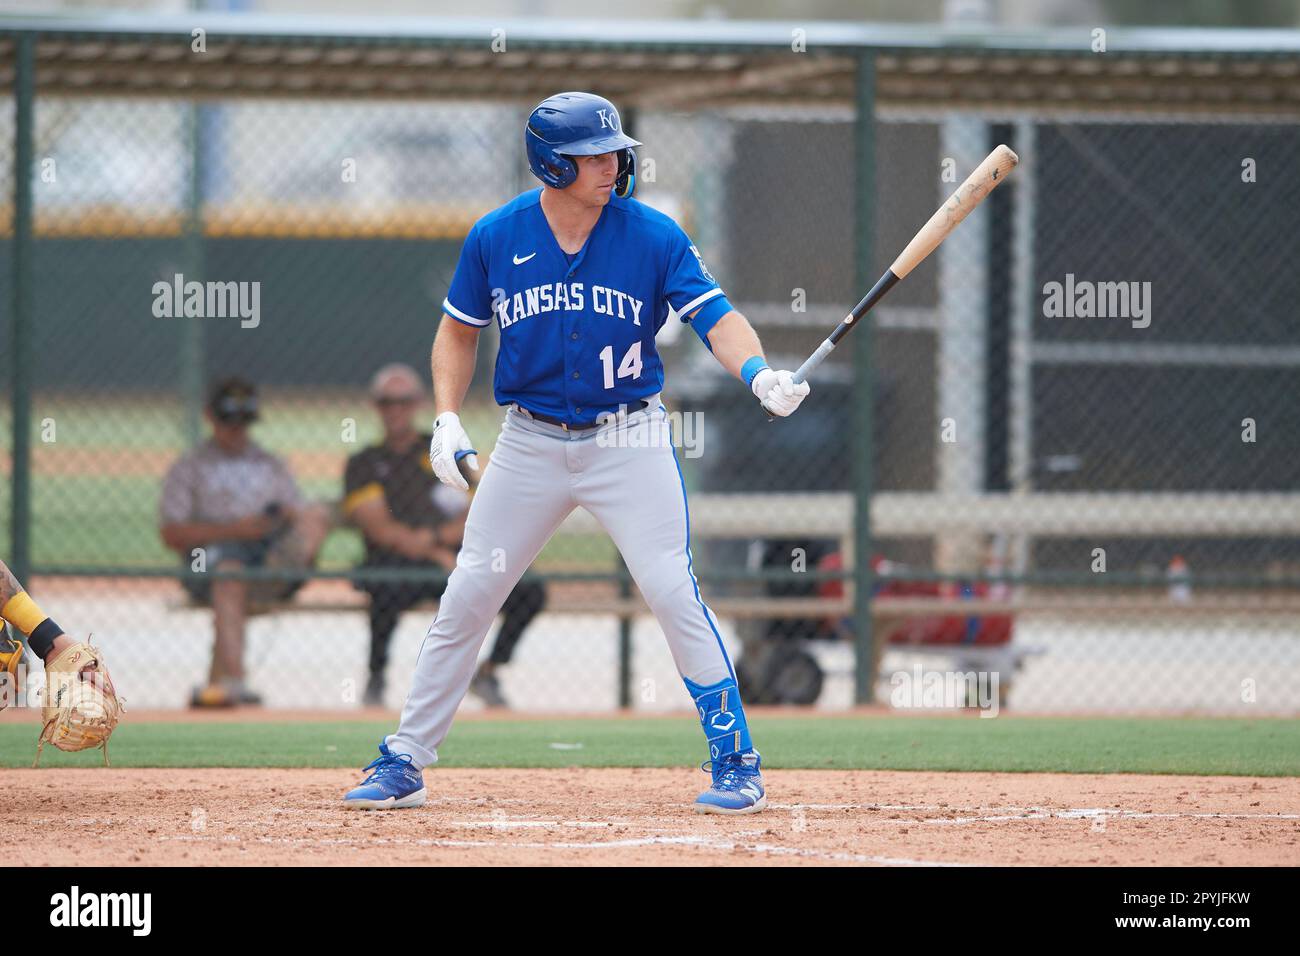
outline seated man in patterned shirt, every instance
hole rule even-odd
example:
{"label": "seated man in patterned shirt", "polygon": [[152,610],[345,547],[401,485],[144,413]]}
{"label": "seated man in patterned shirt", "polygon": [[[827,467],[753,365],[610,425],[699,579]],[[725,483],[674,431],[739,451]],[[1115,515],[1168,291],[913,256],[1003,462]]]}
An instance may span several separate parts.
{"label": "seated man in patterned shirt", "polygon": [[[418,374],[407,364],[391,364],[379,370],[371,381],[371,394],[384,428],[383,440],[351,457],[346,465],[344,516],[362,530],[366,545],[365,568],[440,568],[450,573],[461,545],[470,495],[439,482],[432,473],[428,451],[431,436],[414,428],[415,415],[426,394]],[[370,707],[382,704],[389,643],[400,614],[421,600],[440,598],[446,586],[444,581],[366,582],[358,585],[371,594],[369,614],[371,635],[369,677],[363,703]],[[496,666],[507,663],[523,632],[545,603],[544,585],[525,576],[510,594],[501,610],[504,618],[489,657],[481,664],[469,689],[490,706],[506,707],[495,673]]]}
{"label": "seated man in patterned shirt", "polygon": [[[250,439],[249,426],[260,417],[255,387],[241,378],[229,378],[215,385],[206,413],[213,434],[170,466],[164,481],[160,505],[161,538],[168,547],[176,551],[187,568],[206,571],[272,567],[303,569],[311,567],[330,528],[329,510],[322,504],[305,502],[285,462]],[[190,705],[199,707],[259,704],[261,698],[246,687],[243,660],[245,625],[250,604],[274,602],[291,596],[303,582],[290,580],[245,581],[228,578],[183,578],[184,585],[196,602],[212,605],[215,637],[208,687],[195,689]]]}

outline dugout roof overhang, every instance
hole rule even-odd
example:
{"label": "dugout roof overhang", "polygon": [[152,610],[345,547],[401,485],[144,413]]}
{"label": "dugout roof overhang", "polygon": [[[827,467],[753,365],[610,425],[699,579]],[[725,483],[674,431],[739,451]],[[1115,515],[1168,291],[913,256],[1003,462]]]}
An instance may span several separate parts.
{"label": "dugout roof overhang", "polygon": [[[720,20],[666,21],[404,19],[198,14],[113,14],[52,18],[0,18],[0,90],[14,85],[17,44],[25,36],[34,41],[34,70],[37,95],[248,97],[478,99],[530,103],[544,92],[562,88],[595,88],[626,106],[655,108],[757,105],[852,107],[859,93],[858,65],[864,54],[875,57],[877,106],[1164,110],[1300,114],[1300,31],[1108,28],[1106,54],[1093,53],[1091,28],[1019,30],[934,25]],[[205,30],[206,53],[191,50],[194,28]],[[804,30],[805,53],[791,50],[795,30]],[[506,53],[493,52],[492,41],[503,29]]]}

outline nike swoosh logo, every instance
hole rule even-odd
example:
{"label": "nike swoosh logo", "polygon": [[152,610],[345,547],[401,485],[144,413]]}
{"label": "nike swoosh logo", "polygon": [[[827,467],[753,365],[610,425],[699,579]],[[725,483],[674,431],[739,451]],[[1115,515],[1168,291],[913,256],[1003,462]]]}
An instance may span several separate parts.
{"label": "nike swoosh logo", "polygon": [[516,266],[528,261],[538,253],[535,252],[522,258],[517,255],[513,255],[513,261]]}

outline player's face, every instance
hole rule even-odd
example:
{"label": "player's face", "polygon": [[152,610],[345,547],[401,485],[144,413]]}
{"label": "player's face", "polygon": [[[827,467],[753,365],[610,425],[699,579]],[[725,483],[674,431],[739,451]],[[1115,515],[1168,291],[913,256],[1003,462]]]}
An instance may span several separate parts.
{"label": "player's face", "polygon": [[617,153],[611,152],[606,154],[572,157],[578,168],[577,180],[566,190],[572,197],[587,205],[600,206],[607,204],[611,196],[618,169]]}

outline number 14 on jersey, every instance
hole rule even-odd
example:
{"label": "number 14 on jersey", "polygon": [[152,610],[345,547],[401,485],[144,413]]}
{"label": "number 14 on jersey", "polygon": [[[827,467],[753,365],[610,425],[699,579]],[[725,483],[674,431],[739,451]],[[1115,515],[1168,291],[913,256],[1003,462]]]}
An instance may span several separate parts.
{"label": "number 14 on jersey", "polygon": [[638,378],[642,371],[641,344],[639,339],[633,343],[619,363],[616,374],[614,366],[614,350],[612,345],[606,346],[599,354],[603,369],[603,380],[605,390],[614,388],[616,378]]}

